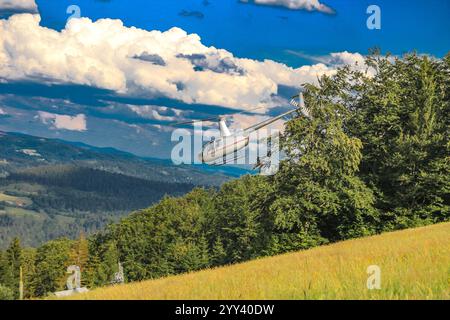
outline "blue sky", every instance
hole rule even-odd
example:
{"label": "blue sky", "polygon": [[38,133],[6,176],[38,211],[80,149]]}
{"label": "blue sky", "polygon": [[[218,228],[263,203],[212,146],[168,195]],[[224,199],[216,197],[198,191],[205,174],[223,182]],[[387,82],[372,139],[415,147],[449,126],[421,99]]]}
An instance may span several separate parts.
{"label": "blue sky", "polygon": [[[282,59],[293,64],[300,63],[294,59],[290,60],[283,52],[287,49],[296,50],[311,54],[325,54],[332,52],[346,51],[365,53],[374,46],[378,46],[383,50],[398,54],[413,50],[440,56],[445,55],[450,47],[450,2],[446,0],[415,1],[407,0],[322,0],[337,12],[333,15],[303,10],[290,10],[282,8],[244,4],[234,0],[208,0],[206,7],[203,0],[166,0],[162,1],[148,0],[104,0],[63,0],[57,1],[37,0],[43,20],[42,25],[58,28],[63,27],[67,18],[66,9],[69,5],[74,4],[80,7],[82,15],[92,19],[107,18],[121,19],[125,25],[151,30],[166,30],[176,25],[190,33],[198,33],[205,44],[227,49],[240,57]],[[366,10],[370,4],[377,4],[382,10],[382,29],[374,31],[366,28],[367,17]],[[179,15],[183,10],[189,12],[202,12],[203,18]]]}
{"label": "blue sky", "polygon": [[[450,0],[415,1],[359,0],[320,0],[321,4],[333,9],[335,14],[305,9],[294,10],[274,5],[268,6],[255,3],[243,3],[237,0],[166,0],[162,1],[144,0],[36,0],[40,18],[39,26],[30,19],[22,18],[14,20],[11,13],[34,11],[29,8],[11,8],[6,0],[0,0],[0,16],[6,24],[0,31],[6,34],[4,43],[0,38],[0,63],[3,49],[10,67],[0,73],[0,129],[114,147],[145,156],[169,158],[171,147],[169,121],[179,118],[187,119],[244,110],[254,105],[264,105],[265,115],[274,114],[286,105],[287,97],[297,90],[302,82],[311,82],[320,74],[331,72],[341,64],[356,61],[374,47],[398,55],[414,50],[442,58],[450,48]],[[366,8],[374,3],[381,8],[381,30],[368,30]],[[76,22],[68,32],[65,28],[68,15],[66,11],[69,5],[78,5],[82,15],[94,22]],[[120,19],[125,27],[94,23],[101,18]],[[162,36],[136,31],[131,27],[165,32]],[[239,119],[242,123],[260,120],[264,114]],[[121,36],[125,34],[140,40],[126,42]],[[54,51],[47,50],[54,45]]]}

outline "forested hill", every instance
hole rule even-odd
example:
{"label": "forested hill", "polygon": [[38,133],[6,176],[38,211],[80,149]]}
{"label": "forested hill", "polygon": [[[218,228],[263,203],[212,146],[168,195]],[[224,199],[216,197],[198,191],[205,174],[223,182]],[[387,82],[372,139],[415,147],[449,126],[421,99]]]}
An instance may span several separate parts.
{"label": "forested hill", "polygon": [[32,167],[11,172],[7,177],[0,178],[0,248],[5,247],[15,237],[20,237],[25,245],[36,246],[46,241],[61,237],[76,238],[82,230],[88,234],[104,228],[108,223],[115,221],[134,210],[147,207],[163,198],[165,195],[178,196],[185,194],[194,188],[194,184],[184,183],[153,181],[76,165],[51,165]]}
{"label": "forested hill", "polygon": [[4,248],[17,235],[26,246],[37,246],[46,241],[61,237],[77,238],[81,230],[89,234],[103,228],[109,223],[114,221],[134,210],[145,208],[160,200],[166,195],[179,196],[188,192],[196,186],[216,187],[231,177],[219,172],[212,173],[187,166],[176,166],[167,161],[140,158],[131,154],[112,149],[97,148],[82,144],[35,137],[21,134],[0,132],[0,248]]}
{"label": "forested hill", "polygon": [[[450,54],[441,59],[411,54],[401,58],[383,57],[376,54],[367,57],[365,62],[370,74],[344,67],[333,76],[321,78],[318,86],[306,85],[304,96],[311,117],[296,116],[286,123],[281,143],[285,157],[280,164],[280,170],[273,176],[248,175],[225,183],[218,189],[197,188],[182,197],[166,197],[151,207],[137,211],[100,232],[86,238],[82,234],[77,241],[64,239],[50,241],[35,249],[24,249],[19,239],[12,241],[7,250],[0,254],[0,283],[10,291],[10,296],[18,297],[19,269],[23,265],[25,297],[43,296],[63,289],[67,266],[76,264],[81,268],[83,285],[93,288],[110,284],[121,261],[127,282],[151,279],[246,261],[252,259],[307,249],[315,246],[402,229],[450,221],[450,145],[448,137],[450,126]],[[35,188],[58,184],[58,179],[37,177],[27,171],[24,178],[40,183]],[[6,201],[15,201],[25,207],[31,198],[4,194]],[[79,191],[84,192],[95,183],[86,185],[80,181]],[[21,185],[20,176],[16,176],[17,185]],[[64,183],[56,186],[64,190]],[[30,194],[40,191],[30,189]]]}
{"label": "forested hill", "polygon": [[234,170],[228,172],[225,166],[222,171],[208,172],[203,167],[181,166],[174,166],[170,160],[165,160],[141,158],[134,155],[111,148],[99,148],[80,143],[74,143],[60,140],[43,138],[16,133],[6,133],[0,131],[0,176],[6,176],[9,172],[20,169],[51,164],[74,164],[115,173],[127,175],[154,181],[189,183],[202,186],[209,185],[219,186],[232,176],[236,176],[242,173]]}
{"label": "forested hill", "polygon": [[181,195],[191,190],[194,186],[190,184],[182,183],[158,182],[126,176],[121,174],[107,172],[100,170],[70,165],[58,165],[54,166],[36,167],[12,173],[5,180],[6,184],[20,183],[45,187],[45,192],[38,191],[28,194],[33,203],[33,208],[45,210],[50,209],[66,211],[68,210],[72,212],[77,210],[94,212],[95,211],[120,211],[133,210],[146,207],[159,200],[165,195]]}

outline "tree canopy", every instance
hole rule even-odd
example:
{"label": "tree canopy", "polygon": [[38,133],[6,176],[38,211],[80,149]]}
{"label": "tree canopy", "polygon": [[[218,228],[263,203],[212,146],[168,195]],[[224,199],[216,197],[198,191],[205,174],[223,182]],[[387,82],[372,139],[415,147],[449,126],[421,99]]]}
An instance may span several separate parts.
{"label": "tree canopy", "polygon": [[83,271],[84,283],[90,287],[110,284],[120,261],[123,265],[126,281],[133,281],[154,278],[249,260],[254,258],[313,247],[321,244],[393,230],[449,220],[449,161],[450,55],[440,59],[410,54],[400,58],[375,54],[367,57],[365,66],[341,68],[335,75],[321,78],[318,85],[305,85],[305,98],[312,117],[306,118],[299,114],[287,123],[280,143],[285,155],[278,173],[269,177],[248,175],[226,183],[218,190],[195,189],[182,197],[166,197],[154,206],[136,212],[87,239],[82,236],[77,240],[60,239],[48,242],[36,250],[21,248],[18,240],[14,240],[6,252],[0,252],[0,296],[17,296],[18,267],[24,264],[27,296],[41,296],[62,288],[64,284],[65,270],[69,264],[79,264]]}

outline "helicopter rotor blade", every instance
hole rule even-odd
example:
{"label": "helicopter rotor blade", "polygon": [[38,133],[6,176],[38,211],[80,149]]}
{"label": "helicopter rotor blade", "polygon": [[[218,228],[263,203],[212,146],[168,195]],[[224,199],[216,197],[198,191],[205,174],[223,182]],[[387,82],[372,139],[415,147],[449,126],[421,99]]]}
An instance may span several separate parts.
{"label": "helicopter rotor blade", "polygon": [[201,122],[207,122],[216,121],[220,120],[220,117],[213,117],[209,118],[201,119],[187,121],[183,122],[172,123],[171,125],[173,126],[177,126],[191,124]]}
{"label": "helicopter rotor blade", "polygon": [[248,113],[252,111],[260,109],[265,108],[265,106],[258,106],[260,107],[256,107],[248,110],[244,110],[237,113],[235,113],[232,115],[241,114]]}
{"label": "helicopter rotor blade", "polygon": [[234,115],[248,113],[255,110],[263,108],[263,106],[259,106],[248,110],[243,110],[243,111],[228,115],[223,115],[209,118],[193,120],[181,122],[173,123],[169,124],[172,126],[177,126],[191,124],[199,122],[204,122],[219,121],[222,119],[226,118],[231,117]]}

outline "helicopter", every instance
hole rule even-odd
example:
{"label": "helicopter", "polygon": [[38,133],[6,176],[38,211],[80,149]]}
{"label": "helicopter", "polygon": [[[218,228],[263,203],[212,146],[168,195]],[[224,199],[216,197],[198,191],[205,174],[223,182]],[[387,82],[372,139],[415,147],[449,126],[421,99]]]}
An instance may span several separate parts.
{"label": "helicopter", "polygon": [[[299,112],[304,116],[310,118],[310,114],[304,103],[303,94],[300,92],[299,94],[291,98],[290,104],[296,108],[296,109],[288,111],[279,115],[253,125],[244,129],[238,130],[232,133],[226,123],[227,116],[222,115],[217,117],[175,123],[174,126],[178,126],[192,124],[200,122],[212,122],[217,121],[218,123],[220,133],[220,137],[207,142],[203,145],[202,150],[198,156],[199,159],[202,163],[210,165],[217,165],[217,160],[223,159],[223,162],[219,165],[227,164],[226,158],[233,153],[235,155],[234,160],[237,160],[237,152],[247,147],[250,141],[250,135],[255,132],[295,112]],[[267,159],[262,159],[258,157],[255,167],[260,169],[265,166],[267,166]],[[247,110],[240,113],[253,111],[262,107],[258,107],[253,109]],[[265,139],[271,140],[270,137]]]}

